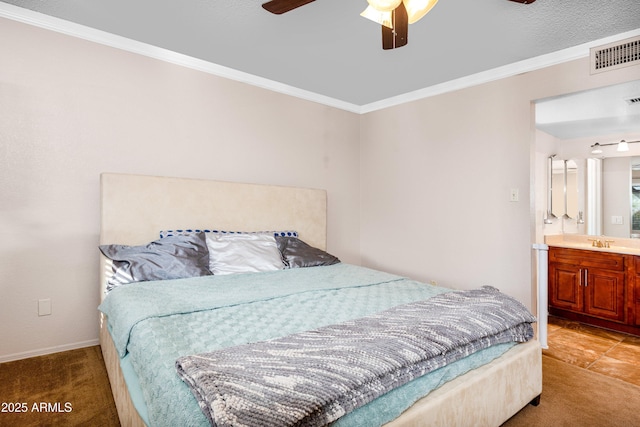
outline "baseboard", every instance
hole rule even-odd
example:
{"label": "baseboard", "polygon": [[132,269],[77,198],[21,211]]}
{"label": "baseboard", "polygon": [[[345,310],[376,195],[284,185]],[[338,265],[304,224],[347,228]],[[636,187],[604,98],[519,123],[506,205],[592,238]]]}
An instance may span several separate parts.
{"label": "baseboard", "polygon": [[5,355],[0,355],[0,363],[8,362],[18,360],[61,352],[98,345],[99,345],[99,339],[90,340],[45,348],[24,352]]}

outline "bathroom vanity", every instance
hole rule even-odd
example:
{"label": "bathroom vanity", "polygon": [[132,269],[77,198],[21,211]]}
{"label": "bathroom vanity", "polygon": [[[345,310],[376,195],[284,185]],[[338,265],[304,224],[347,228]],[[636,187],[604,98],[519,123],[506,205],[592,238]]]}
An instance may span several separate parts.
{"label": "bathroom vanity", "polygon": [[636,239],[620,239],[575,235],[560,235],[558,236],[546,236],[545,243],[549,246],[548,267],[548,276],[549,314],[598,326],[640,336],[640,241]]}

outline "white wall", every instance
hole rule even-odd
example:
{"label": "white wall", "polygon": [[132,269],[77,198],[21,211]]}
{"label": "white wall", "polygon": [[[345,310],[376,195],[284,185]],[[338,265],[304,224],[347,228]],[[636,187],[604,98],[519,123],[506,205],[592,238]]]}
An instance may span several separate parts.
{"label": "white wall", "polygon": [[[471,288],[483,285],[492,285],[517,297],[527,304],[531,305],[530,261],[531,251],[529,187],[529,152],[532,139],[529,100],[520,96],[522,81],[521,77],[487,84],[423,100],[365,115],[362,126],[362,259],[366,265],[402,273],[414,278],[456,288]],[[519,191],[519,202],[510,202],[510,189]]]}
{"label": "white wall", "polygon": [[[104,171],[175,176],[325,188],[329,195],[328,249],[347,262],[359,263],[458,288],[490,284],[520,299],[534,310],[531,264],[537,208],[531,189],[542,179],[536,172],[532,100],[635,79],[640,71],[638,66],[589,77],[587,60],[580,60],[359,116],[349,113],[7,20],[0,20],[0,259],[0,361],[97,342],[99,197],[98,174]],[[35,313],[38,298],[52,298],[53,314],[41,318]],[[519,190],[519,202],[509,202],[510,188]]]}
{"label": "white wall", "polygon": [[[98,287],[99,173],[107,171],[322,188],[328,189],[328,250],[348,262],[359,263],[359,115],[291,97],[0,18],[0,209],[0,361],[96,343],[98,332]],[[37,316],[37,299],[52,300],[52,316]]]}
{"label": "white wall", "polygon": [[[590,76],[588,57],[474,87],[429,98],[365,115],[362,120],[362,214],[361,243],[363,264],[402,273],[415,278],[457,288],[470,288],[485,284],[494,286],[518,298],[533,310],[537,309],[532,243],[541,243],[542,214],[547,207],[538,205],[545,195],[531,193],[532,189],[546,188],[546,172],[541,174],[539,165],[550,153],[541,154],[536,147],[533,100],[638,79],[640,65]],[[509,201],[510,189],[518,189],[519,202]]]}

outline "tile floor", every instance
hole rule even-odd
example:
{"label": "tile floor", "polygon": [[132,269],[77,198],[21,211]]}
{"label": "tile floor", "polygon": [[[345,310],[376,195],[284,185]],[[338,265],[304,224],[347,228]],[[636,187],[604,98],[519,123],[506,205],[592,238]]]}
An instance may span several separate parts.
{"label": "tile floor", "polygon": [[548,349],[543,350],[543,354],[574,365],[640,386],[640,337],[603,329],[555,317],[550,315],[548,327]]}

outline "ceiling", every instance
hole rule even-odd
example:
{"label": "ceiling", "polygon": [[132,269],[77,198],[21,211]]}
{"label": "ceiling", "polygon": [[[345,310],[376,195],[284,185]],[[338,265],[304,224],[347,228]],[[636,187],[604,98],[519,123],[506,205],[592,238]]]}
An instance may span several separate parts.
{"label": "ceiling", "polygon": [[541,130],[557,138],[565,140],[595,136],[603,136],[617,134],[640,134],[640,101],[632,103],[629,99],[640,99],[640,80],[620,84],[536,101],[536,127]]}
{"label": "ceiling", "polygon": [[[408,45],[398,49],[382,50],[380,25],[359,16],[367,4],[366,0],[318,0],[282,15],[273,15],[260,7],[265,0],[2,0],[0,4],[0,15],[102,42],[106,33],[127,41],[153,47],[214,66],[214,73],[357,112],[365,112],[407,100],[413,95],[441,87],[454,88],[457,81],[474,81],[474,76],[512,75],[534,69],[539,58],[553,58],[578,47],[595,46],[640,34],[640,0],[587,1],[583,0],[539,0],[526,5],[506,0],[442,0],[422,19],[409,27]],[[557,98],[539,102],[540,112],[552,111],[556,118],[539,120],[538,127],[560,138],[572,138],[591,125],[598,132],[607,132],[623,120],[637,127],[637,109],[631,111],[631,117],[620,119],[620,106],[604,100],[604,96],[619,98],[619,92],[602,91],[587,98]],[[637,96],[640,92],[637,81],[630,89]],[[85,30],[97,32],[99,36],[86,36]]]}
{"label": "ceiling", "polygon": [[3,2],[162,48],[348,103],[360,106],[586,43],[634,30],[640,29],[640,0],[587,1],[583,0],[539,0],[526,5],[506,0],[441,0],[424,18],[409,27],[409,44],[401,48],[383,51],[381,47],[381,27],[359,15],[367,5],[366,0],[319,0],[282,15],[274,15],[261,8],[262,0],[4,0]]}

